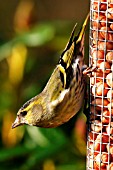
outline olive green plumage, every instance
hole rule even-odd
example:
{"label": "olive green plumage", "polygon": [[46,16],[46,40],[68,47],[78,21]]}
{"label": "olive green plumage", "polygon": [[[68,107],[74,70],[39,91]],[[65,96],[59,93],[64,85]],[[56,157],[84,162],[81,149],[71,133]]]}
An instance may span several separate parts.
{"label": "olive green plumage", "polygon": [[66,122],[71,118],[80,110],[83,105],[85,89],[85,79],[83,74],[84,60],[84,35],[89,16],[87,16],[87,17],[78,35],[79,36],[74,36],[74,34],[76,26],[74,28],[72,32],[71,36],[67,45],[60,57],[60,59],[49,80],[43,91],[38,95],[33,98],[24,104],[19,110],[17,114],[17,117],[15,121],[12,126],[12,128],[14,128],[20,125],[26,124],[35,126],[44,127],[56,127]]}

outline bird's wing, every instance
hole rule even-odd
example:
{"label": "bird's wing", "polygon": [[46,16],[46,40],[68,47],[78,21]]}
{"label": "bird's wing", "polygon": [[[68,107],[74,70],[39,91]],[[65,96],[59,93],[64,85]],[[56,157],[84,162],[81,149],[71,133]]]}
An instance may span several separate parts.
{"label": "bird's wing", "polygon": [[72,82],[73,78],[76,80],[75,83],[76,83],[77,80],[78,82],[78,78],[80,74],[80,69],[79,62],[78,58],[85,56],[84,55],[82,52],[82,51],[84,48],[84,41],[82,44],[82,40],[84,40],[84,38],[84,34],[87,23],[89,16],[87,16],[79,33],[77,36],[74,36],[75,32],[76,24],[74,27],[69,40],[67,44],[65,49],[61,55],[60,59],[49,81],[47,84],[46,89],[50,89],[45,91],[50,91],[51,88],[51,93],[50,100],[48,101],[52,101],[56,100],[54,103],[59,100],[59,101],[63,100],[64,97],[68,91]]}
{"label": "bird's wing", "polygon": [[[62,53],[58,64],[59,69],[61,74],[61,78],[63,85],[65,89],[68,89],[73,78],[73,76],[76,76],[76,72],[77,72],[76,70],[80,71],[82,66],[79,66],[79,64],[77,59],[84,58],[84,36],[87,23],[89,18],[89,14],[88,14],[84,22],[82,27],[79,32],[77,36],[73,35],[75,34],[76,25],[78,24],[75,24],[75,25],[72,32],[69,40],[66,46],[66,47]],[[77,74],[78,77],[78,72]]]}

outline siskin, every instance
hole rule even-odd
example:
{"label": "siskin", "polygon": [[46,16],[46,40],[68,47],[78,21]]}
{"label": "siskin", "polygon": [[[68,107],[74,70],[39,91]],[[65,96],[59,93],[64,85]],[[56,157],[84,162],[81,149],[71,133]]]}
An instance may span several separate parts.
{"label": "siskin", "polygon": [[89,16],[89,14],[88,14],[78,35],[74,36],[76,25],[75,26],[72,32],[68,43],[62,54],[61,53],[60,59],[49,80],[43,91],[38,95],[34,97],[25,103],[19,110],[17,114],[17,117],[15,121],[12,125],[12,128],[14,128],[21,125],[26,124],[34,126],[49,128],[56,127],[70,120],[82,107],[84,102],[85,86],[85,78],[83,74],[84,62],[84,35]]}

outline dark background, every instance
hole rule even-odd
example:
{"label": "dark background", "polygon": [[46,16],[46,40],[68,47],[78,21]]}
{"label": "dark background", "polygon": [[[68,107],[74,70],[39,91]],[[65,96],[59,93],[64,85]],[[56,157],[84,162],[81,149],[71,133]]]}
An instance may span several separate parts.
{"label": "dark background", "polygon": [[[53,170],[81,170],[85,169],[86,155],[86,118],[81,112],[67,123],[57,128],[52,129],[48,129],[26,126],[16,128],[12,130],[11,126],[16,116],[17,111],[22,105],[26,101],[37,94],[43,89],[54,68],[58,61],[59,57],[67,42],[73,27],[77,21],[77,34],[89,10],[89,1],[79,0],[74,1],[60,0],[53,1],[51,0],[45,1],[47,0],[6,0],[2,1],[0,0],[0,130],[0,170]],[[88,61],[88,28],[87,26],[86,35],[85,51],[86,53],[86,64]]]}

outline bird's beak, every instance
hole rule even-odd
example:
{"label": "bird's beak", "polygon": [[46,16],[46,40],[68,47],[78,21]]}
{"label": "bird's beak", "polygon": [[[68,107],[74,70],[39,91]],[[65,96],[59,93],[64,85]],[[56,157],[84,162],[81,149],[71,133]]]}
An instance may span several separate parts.
{"label": "bird's beak", "polygon": [[12,125],[12,129],[20,125],[21,125],[20,120],[18,115],[16,119]]}

